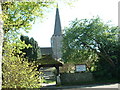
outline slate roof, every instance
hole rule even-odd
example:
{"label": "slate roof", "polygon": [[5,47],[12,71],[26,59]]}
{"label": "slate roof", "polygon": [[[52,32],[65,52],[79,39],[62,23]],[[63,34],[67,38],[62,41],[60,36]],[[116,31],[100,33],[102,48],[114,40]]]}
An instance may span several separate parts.
{"label": "slate roof", "polygon": [[56,15],[55,20],[54,33],[53,35],[58,36],[58,35],[62,35],[61,26],[60,18],[59,13],[59,12],[58,8],[56,8]]}
{"label": "slate roof", "polygon": [[52,48],[50,47],[41,47],[40,50],[41,50],[41,54],[44,55],[52,55]]}

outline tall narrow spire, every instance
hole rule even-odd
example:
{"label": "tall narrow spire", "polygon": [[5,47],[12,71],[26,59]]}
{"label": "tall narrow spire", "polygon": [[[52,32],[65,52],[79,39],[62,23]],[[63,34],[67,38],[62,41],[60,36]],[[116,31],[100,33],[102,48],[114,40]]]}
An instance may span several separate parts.
{"label": "tall narrow spire", "polygon": [[58,6],[57,4],[56,13],[55,20],[54,33],[52,37],[51,38],[51,44],[53,55],[52,55],[54,59],[58,60],[58,59],[62,58],[62,54],[61,50],[62,46],[62,39],[63,37],[61,29],[61,25],[59,13]]}
{"label": "tall narrow spire", "polygon": [[60,35],[62,35],[61,29],[61,25],[59,13],[58,5],[57,4],[56,13],[55,21],[54,34],[55,36]]}

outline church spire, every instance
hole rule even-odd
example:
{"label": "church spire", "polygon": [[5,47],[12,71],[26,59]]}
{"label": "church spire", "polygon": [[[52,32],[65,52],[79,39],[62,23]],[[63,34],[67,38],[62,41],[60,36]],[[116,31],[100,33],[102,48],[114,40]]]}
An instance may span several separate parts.
{"label": "church spire", "polygon": [[56,12],[55,23],[54,30],[54,34],[55,36],[62,35],[61,29],[61,25],[59,13],[58,5],[57,4]]}
{"label": "church spire", "polygon": [[55,20],[54,33],[52,37],[51,38],[51,44],[53,55],[52,55],[54,59],[58,60],[58,59],[62,58],[62,54],[61,50],[62,46],[62,39],[63,37],[61,29],[61,25],[59,13],[58,5],[57,4],[56,13]]}

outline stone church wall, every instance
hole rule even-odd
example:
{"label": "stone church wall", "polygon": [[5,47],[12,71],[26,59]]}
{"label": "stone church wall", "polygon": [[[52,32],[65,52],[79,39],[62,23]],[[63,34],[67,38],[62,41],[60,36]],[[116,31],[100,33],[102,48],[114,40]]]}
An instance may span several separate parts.
{"label": "stone church wall", "polygon": [[62,38],[64,37],[60,36],[53,36],[51,39],[51,43],[53,54],[53,58],[54,58],[58,59],[62,57],[62,51],[61,53],[62,43]]}

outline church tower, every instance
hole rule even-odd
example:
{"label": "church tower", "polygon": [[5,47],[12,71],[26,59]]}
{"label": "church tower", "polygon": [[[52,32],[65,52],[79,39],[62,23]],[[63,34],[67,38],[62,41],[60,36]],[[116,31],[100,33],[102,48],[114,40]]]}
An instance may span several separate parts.
{"label": "church tower", "polygon": [[51,38],[51,43],[52,51],[53,55],[52,53],[53,58],[57,60],[61,58],[62,56],[61,47],[62,49],[62,37],[63,39],[61,28],[61,22],[60,21],[59,10],[57,6],[56,10],[55,23],[54,29],[54,33]]}

